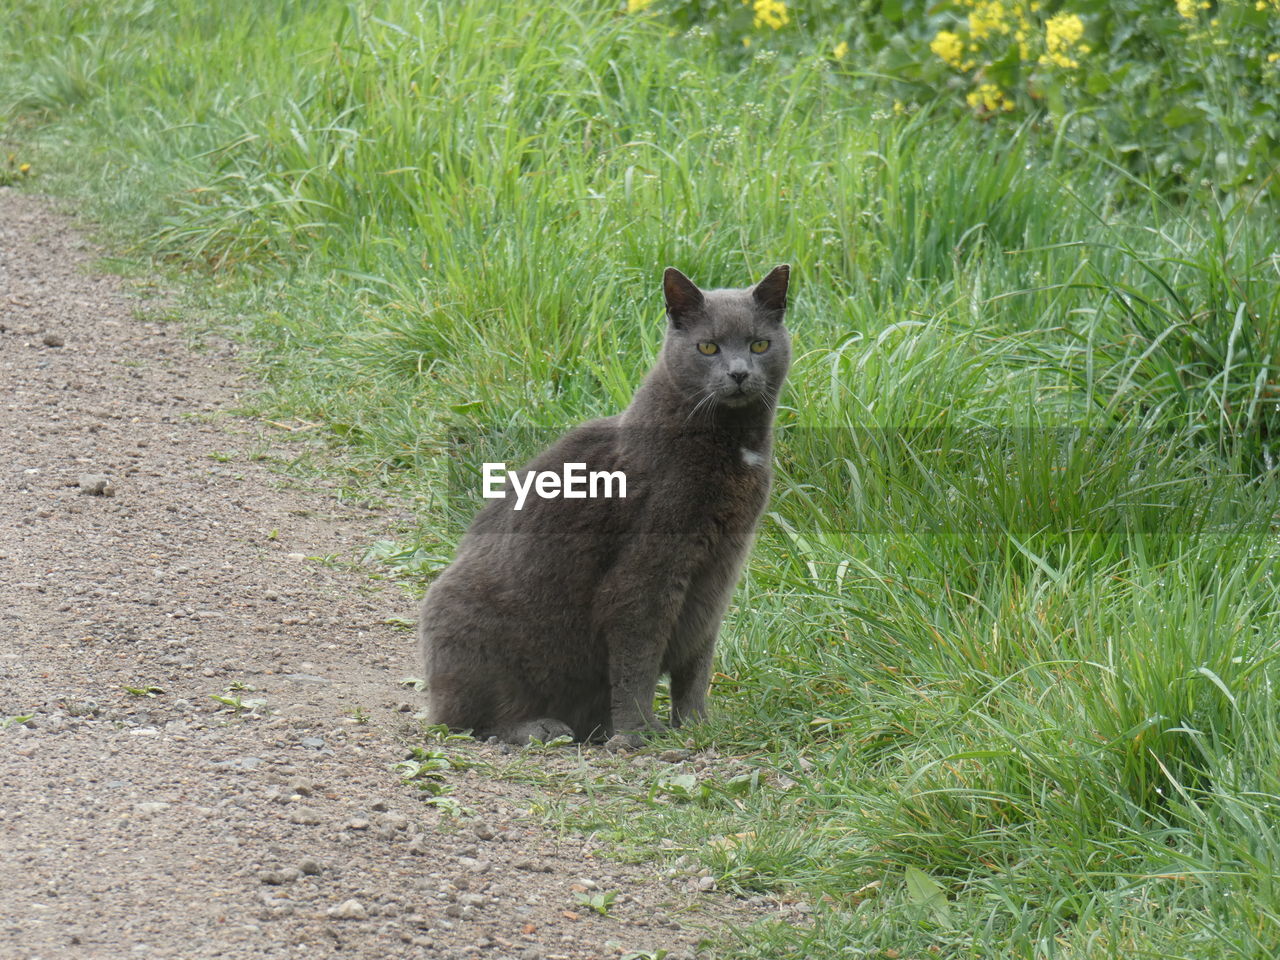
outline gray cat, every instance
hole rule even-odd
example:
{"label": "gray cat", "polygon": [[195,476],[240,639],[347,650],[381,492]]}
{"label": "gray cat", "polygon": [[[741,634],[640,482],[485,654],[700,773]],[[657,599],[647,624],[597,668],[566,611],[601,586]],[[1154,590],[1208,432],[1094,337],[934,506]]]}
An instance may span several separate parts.
{"label": "gray cat", "polygon": [[[790,363],[789,336],[784,323],[790,267],[782,264],[752,288],[702,291],[674,267],[665,271],[663,283],[669,323],[660,359],[623,413],[577,426],[511,477],[512,492],[481,509],[460,543],[455,561],[433,582],[421,606],[419,632],[430,721],[519,744],[568,734],[580,740],[609,738],[613,747],[639,746],[641,732],[662,728],[652,709],[659,675],[670,675],[673,726],[703,717],[717,633],[769,494],[773,412]],[[538,472],[566,475],[567,465],[625,477],[625,497],[600,485],[595,497],[571,498],[569,481],[531,484]]]}

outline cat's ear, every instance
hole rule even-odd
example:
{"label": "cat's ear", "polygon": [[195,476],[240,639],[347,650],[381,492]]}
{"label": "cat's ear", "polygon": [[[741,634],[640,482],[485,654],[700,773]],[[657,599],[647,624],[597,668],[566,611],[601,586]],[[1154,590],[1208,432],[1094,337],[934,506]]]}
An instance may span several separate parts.
{"label": "cat's ear", "polygon": [[664,271],[663,286],[667,313],[673,325],[679,328],[684,319],[704,305],[704,298],[702,292],[693,282],[677,269],[669,267]]}
{"label": "cat's ear", "polygon": [[752,288],[752,298],[761,308],[771,311],[785,311],[787,304],[787,296],[789,280],[789,265],[783,264],[776,267],[764,278]]}

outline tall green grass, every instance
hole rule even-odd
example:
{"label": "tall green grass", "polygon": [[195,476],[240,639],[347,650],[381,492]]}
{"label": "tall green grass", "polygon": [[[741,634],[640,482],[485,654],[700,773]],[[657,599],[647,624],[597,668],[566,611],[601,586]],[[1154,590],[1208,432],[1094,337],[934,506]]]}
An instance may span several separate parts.
{"label": "tall green grass", "polygon": [[663,330],[656,277],[674,263],[705,285],[743,285],[780,260],[793,263],[796,363],[781,412],[776,495],[722,641],[712,720],[682,735],[738,755],[761,775],[689,786],[661,774],[561,815],[650,850],[664,836],[709,864],[724,888],[810,903],[813,923],[767,927],[720,946],[724,956],[1272,957],[1280,947],[1278,773],[1274,487],[1280,287],[1273,210],[1262,199],[1168,201],[1099,154],[1067,166],[1028,129],[1012,135],[929,110],[887,117],[852,99],[825,59],[782,62],[763,52],[732,68],[706,35],[672,37],[657,23],[597,5],[231,2],[219,6],[135,1],[108,5],[13,3],[0,27],[0,96],[5,146],[33,164],[34,183],[79,199],[142,254],[186,267],[197,295],[243,320],[265,379],[260,410],[307,421],[339,453],[351,496],[389,489],[419,505],[417,537],[380,552],[428,576],[445,562],[475,502],[448,485],[457,438],[512,439],[509,460],[571,423],[620,408],[653,358]]}

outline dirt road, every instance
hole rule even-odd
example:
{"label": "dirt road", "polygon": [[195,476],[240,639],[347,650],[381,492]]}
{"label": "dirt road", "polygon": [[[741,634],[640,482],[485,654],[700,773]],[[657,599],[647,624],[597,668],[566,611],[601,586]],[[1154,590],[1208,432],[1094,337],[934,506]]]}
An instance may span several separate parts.
{"label": "dirt road", "polygon": [[[343,503],[321,484],[289,481],[269,467],[273,429],[234,415],[238,396],[252,388],[226,341],[191,350],[180,325],[156,319],[135,286],[93,271],[94,248],[43,200],[0,189],[0,725],[0,958],[114,957],[586,958],[660,949],[691,955],[711,917],[750,919],[750,910],[718,894],[695,894],[642,868],[603,860],[589,840],[553,836],[528,817],[531,792],[481,767],[447,773],[462,817],[429,806],[389,768],[404,757],[418,697],[397,682],[414,671],[411,632],[386,622],[414,614],[409,596],[348,567],[307,558],[358,556],[389,518]],[[583,890],[618,892],[608,916],[599,916],[578,901]],[[495,747],[466,745],[470,758],[498,766],[511,760]]]}

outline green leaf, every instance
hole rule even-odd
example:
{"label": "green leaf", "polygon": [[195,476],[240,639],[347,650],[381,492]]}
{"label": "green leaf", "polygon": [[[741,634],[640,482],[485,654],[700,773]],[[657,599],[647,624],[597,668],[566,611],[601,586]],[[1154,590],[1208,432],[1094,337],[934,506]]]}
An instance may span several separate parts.
{"label": "green leaf", "polygon": [[697,777],[691,774],[683,774],[669,778],[666,782],[667,785],[686,792],[691,792],[697,784]]}
{"label": "green leaf", "polygon": [[951,925],[952,917],[950,905],[943,887],[923,871],[915,867],[908,866],[904,869],[908,900],[927,914],[938,924],[945,927]]}
{"label": "green leaf", "polygon": [[160,687],[150,685],[142,687],[133,687],[125,685],[123,690],[133,696],[140,697],[152,697],[165,692]]}
{"label": "green leaf", "polygon": [[1175,104],[1162,116],[1162,122],[1167,129],[1176,129],[1198,121],[1203,118],[1203,112],[1197,108],[1184,104]]}

